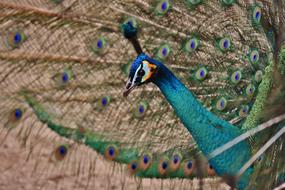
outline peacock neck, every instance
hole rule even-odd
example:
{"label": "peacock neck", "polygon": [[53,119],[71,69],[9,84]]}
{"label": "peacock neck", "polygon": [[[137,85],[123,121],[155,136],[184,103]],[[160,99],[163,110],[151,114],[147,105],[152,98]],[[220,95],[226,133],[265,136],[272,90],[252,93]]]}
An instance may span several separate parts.
{"label": "peacock neck", "polygon": [[[203,107],[199,101],[195,97],[171,71],[158,61],[158,73],[153,81],[160,89],[184,125],[194,138],[204,155],[208,155],[215,149],[233,139],[241,134],[239,128],[218,117]],[[243,141],[221,154],[209,160],[210,163],[216,171],[218,175],[235,175],[242,166],[250,157],[251,153],[249,145]],[[243,189],[246,185],[250,175],[251,171],[247,171],[242,178],[238,185],[239,189]]]}
{"label": "peacock neck", "polygon": [[[224,143],[224,142],[233,138],[240,134],[240,130],[236,127],[218,117],[211,112],[206,109],[202,105],[195,97],[175,75],[166,67],[162,64],[159,64],[159,71],[156,76],[154,82],[160,89],[174,110],[177,115],[181,120],[184,125],[192,135],[196,139],[197,143],[201,145],[201,149],[207,154],[215,148],[218,147],[211,146],[207,146],[209,143],[213,145],[213,141],[218,141],[214,144],[217,146]],[[206,138],[205,134],[209,134],[209,133],[217,135],[218,139]],[[206,143],[205,147],[202,145]]]}

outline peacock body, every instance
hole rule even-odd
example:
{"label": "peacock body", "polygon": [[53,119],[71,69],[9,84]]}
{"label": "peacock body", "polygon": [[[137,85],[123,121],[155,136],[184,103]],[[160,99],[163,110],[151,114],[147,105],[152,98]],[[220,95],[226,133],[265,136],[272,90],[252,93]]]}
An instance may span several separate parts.
{"label": "peacock body", "polygon": [[[121,189],[125,188],[126,175],[121,169],[120,164],[126,164],[130,173],[139,178],[187,179],[190,184],[195,177],[205,182],[207,178],[222,177],[227,184],[238,189],[271,189],[284,183],[285,166],[284,161],[284,121],[284,109],[279,105],[284,105],[282,81],[284,72],[284,14],[285,5],[283,1],[213,0],[176,0],[146,1],[134,0],[120,1],[54,0],[12,1],[1,0],[0,27],[0,68],[1,138],[2,146],[7,147],[7,143],[12,136],[18,138],[25,147],[28,160],[34,160],[32,174],[39,178],[46,175],[56,178],[57,188],[65,187],[58,176],[69,174],[82,183],[84,188],[92,188],[93,178],[97,162],[101,162],[103,157],[117,164],[113,172],[122,172],[122,176],[116,177],[109,174],[107,179],[121,178]],[[122,91],[129,76],[126,94],[136,86],[140,86],[125,98]],[[184,182],[175,181],[170,188],[184,189]],[[196,185],[189,185],[185,187],[192,190]],[[265,117],[264,110],[269,110]]]}

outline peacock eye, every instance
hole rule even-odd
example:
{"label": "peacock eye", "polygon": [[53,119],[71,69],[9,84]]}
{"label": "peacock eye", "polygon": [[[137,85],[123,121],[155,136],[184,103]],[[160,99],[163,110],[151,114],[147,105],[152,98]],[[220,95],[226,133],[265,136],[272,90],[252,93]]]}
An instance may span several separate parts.
{"label": "peacock eye", "polygon": [[259,59],[259,52],[257,50],[253,50],[250,54],[250,59],[251,63],[255,64],[258,63]]}
{"label": "peacock eye", "polygon": [[139,165],[137,161],[135,160],[131,161],[128,165],[128,168],[131,173],[131,174],[135,174],[139,168]]}
{"label": "peacock eye", "polygon": [[105,49],[106,45],[106,41],[104,37],[100,37],[94,41],[91,47],[92,51],[96,53],[100,53]]}
{"label": "peacock eye", "polygon": [[106,147],[105,152],[104,154],[106,159],[109,160],[113,160],[118,156],[119,152],[119,148],[115,145],[110,145]]}
{"label": "peacock eye", "polygon": [[224,52],[225,51],[229,50],[231,47],[231,40],[228,38],[222,38],[219,42],[219,49]]}
{"label": "peacock eye", "polygon": [[259,24],[261,20],[262,13],[261,12],[261,8],[257,6],[255,8],[254,6],[253,12],[253,16],[252,14],[253,20],[253,21],[255,24]]}
{"label": "peacock eye", "polygon": [[141,69],[139,70],[137,75],[140,77],[144,76],[145,72],[143,69]]}
{"label": "peacock eye", "polygon": [[248,97],[252,97],[253,93],[254,95],[255,90],[255,86],[253,84],[249,84],[246,89],[246,94]]}
{"label": "peacock eye", "polygon": [[180,152],[174,152],[170,161],[170,169],[173,171],[175,171],[180,167],[182,159],[182,156]]}
{"label": "peacock eye", "polygon": [[236,71],[232,73],[231,78],[232,83],[237,84],[241,81],[242,77],[242,75],[241,71]]}
{"label": "peacock eye", "polygon": [[192,174],[194,167],[194,163],[190,160],[186,161],[183,162],[184,174],[186,176],[190,176]]}
{"label": "peacock eye", "polygon": [[145,114],[147,110],[148,106],[149,105],[145,102],[140,102],[137,106],[136,108],[135,106],[134,113],[135,117],[140,118],[142,118]]}
{"label": "peacock eye", "polygon": [[8,34],[8,45],[13,48],[16,48],[20,46],[20,44],[22,44],[25,39],[25,36],[23,32],[21,31],[14,31],[16,32],[12,32]]}
{"label": "peacock eye", "polygon": [[166,174],[167,171],[169,166],[169,161],[168,157],[164,157],[160,159],[158,163],[158,172],[161,176],[162,175]]}
{"label": "peacock eye", "polygon": [[239,111],[239,115],[240,117],[244,117],[248,114],[249,110],[249,106],[247,105],[242,105]]}
{"label": "peacock eye", "polygon": [[227,99],[225,97],[222,97],[217,101],[216,105],[216,109],[220,111],[223,111],[227,106]]}
{"label": "peacock eye", "polygon": [[10,117],[9,120],[13,123],[15,123],[21,119],[23,114],[23,110],[19,108],[17,108],[10,113]]}
{"label": "peacock eye", "polygon": [[256,71],[254,78],[256,82],[259,82],[257,83],[261,82],[263,74],[264,73],[260,70]]}
{"label": "peacock eye", "polygon": [[23,114],[21,109],[18,108],[14,110],[14,116],[16,120],[20,119],[22,117],[22,113]]}
{"label": "peacock eye", "polygon": [[165,44],[161,46],[160,47],[157,53],[157,57],[160,59],[164,59],[170,54],[171,50],[170,46],[166,44]]}
{"label": "peacock eye", "polygon": [[204,67],[201,68],[196,71],[195,78],[200,81],[204,80],[206,77],[208,73],[207,69]]}
{"label": "peacock eye", "polygon": [[193,52],[199,47],[200,43],[198,38],[193,38],[191,39],[186,42],[184,47],[185,51],[189,52]]}
{"label": "peacock eye", "polygon": [[170,7],[170,2],[167,0],[163,0],[159,2],[156,7],[155,10],[158,15],[163,15],[165,14],[169,11]]}
{"label": "peacock eye", "polygon": [[66,145],[61,145],[57,147],[54,153],[55,153],[55,157],[58,161],[62,161],[66,156],[68,152],[68,146]]}
{"label": "peacock eye", "polygon": [[67,69],[62,72],[55,74],[52,78],[57,86],[59,87],[63,87],[67,86],[74,77],[73,72],[71,69]]}
{"label": "peacock eye", "polygon": [[145,153],[141,156],[140,161],[140,167],[142,170],[146,170],[151,164],[152,160],[152,155],[149,153]]}
{"label": "peacock eye", "polygon": [[61,78],[63,83],[67,83],[69,79],[69,76],[67,72],[63,72]]}
{"label": "peacock eye", "polygon": [[98,107],[101,109],[105,108],[110,104],[111,98],[110,96],[105,96],[101,97],[98,101]]}

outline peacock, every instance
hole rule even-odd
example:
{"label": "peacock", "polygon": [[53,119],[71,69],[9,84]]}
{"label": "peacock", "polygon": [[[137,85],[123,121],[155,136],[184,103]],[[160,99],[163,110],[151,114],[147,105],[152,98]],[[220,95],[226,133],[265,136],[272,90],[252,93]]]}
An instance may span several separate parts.
{"label": "peacock", "polygon": [[[265,189],[284,189],[285,177],[284,119],[285,91],[285,1],[279,0],[103,0],[0,0],[0,29],[0,132],[1,152],[6,164],[1,168],[0,189],[93,189],[144,189],[144,182],[151,179],[150,188],[189,189]],[[105,185],[100,185],[100,181],[105,181]],[[134,187],[129,181],[135,181]]]}

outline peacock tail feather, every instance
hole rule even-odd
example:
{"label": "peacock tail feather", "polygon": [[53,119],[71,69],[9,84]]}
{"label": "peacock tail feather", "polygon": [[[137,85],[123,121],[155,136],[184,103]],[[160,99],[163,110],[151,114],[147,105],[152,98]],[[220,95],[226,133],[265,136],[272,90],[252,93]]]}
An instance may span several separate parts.
{"label": "peacock tail feather", "polygon": [[[129,41],[124,37],[122,25],[128,23],[138,30],[137,36],[142,46],[142,51],[154,59],[162,63],[189,89],[204,108],[229,124],[237,127],[244,135],[260,126],[267,126],[259,133],[250,133],[242,141],[250,144],[251,153],[249,166],[253,171],[247,189],[271,189],[284,183],[285,165],[283,157],[285,153],[284,146],[284,93],[285,54],[284,19],[285,6],[282,0],[188,0],[128,0],[124,1],[110,0],[1,0],[0,5],[0,127],[1,147],[7,147],[13,137],[20,140],[26,155],[26,162],[21,163],[21,168],[33,159],[31,174],[38,179],[46,177],[56,182],[56,187],[44,182],[42,189],[58,188],[67,189],[94,188],[94,177],[103,158],[113,162],[104,162],[100,170],[109,171],[107,189],[112,188],[112,179],[119,182],[120,189],[134,189],[126,185],[129,172],[138,181],[136,188],[142,188],[141,178],[172,179],[169,189],[197,189],[194,178],[200,179],[199,186],[207,188],[208,178],[218,178],[210,188],[219,190],[220,177],[234,188],[238,180],[233,176],[218,176],[209,162],[209,155],[203,155],[195,140],[182,123],[158,88],[153,84],[141,86],[126,98],[123,97],[123,90],[133,61],[137,55]],[[62,181],[65,175],[74,176],[74,186],[68,188]],[[266,151],[261,149],[267,142],[273,142]],[[281,135],[276,140],[272,139],[277,133]],[[254,157],[261,150],[261,156]],[[114,173],[122,174],[114,177]]]}

